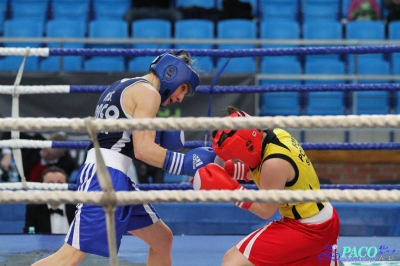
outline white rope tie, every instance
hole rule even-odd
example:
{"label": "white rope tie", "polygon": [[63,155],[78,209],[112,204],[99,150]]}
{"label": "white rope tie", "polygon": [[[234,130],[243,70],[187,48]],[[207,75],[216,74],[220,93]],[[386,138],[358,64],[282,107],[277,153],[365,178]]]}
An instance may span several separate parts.
{"label": "white rope tie", "polygon": [[[17,89],[20,84],[24,70],[25,63],[30,53],[30,47],[26,47],[22,62],[19,69],[14,83],[14,87],[12,97],[12,118],[19,118],[19,95]],[[22,187],[27,188],[26,182],[26,178],[24,173],[22,157],[21,148],[13,148],[12,151],[14,161],[20,177],[22,182]],[[16,140],[20,139],[20,132],[15,130],[11,131],[11,139]]]}

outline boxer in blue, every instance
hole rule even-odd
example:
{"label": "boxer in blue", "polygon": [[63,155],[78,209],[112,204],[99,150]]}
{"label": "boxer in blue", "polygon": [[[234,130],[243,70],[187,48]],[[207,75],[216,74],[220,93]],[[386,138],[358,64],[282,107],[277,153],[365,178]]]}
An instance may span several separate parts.
{"label": "boxer in blue", "polygon": [[[141,77],[124,79],[117,81],[104,91],[99,100],[95,112],[95,117],[101,119],[120,119],[155,118],[160,106],[164,106],[176,102],[182,102],[185,96],[193,95],[200,81],[199,77],[191,65],[190,56],[186,51],[180,51],[175,54],[166,53],[159,56],[151,63],[149,73]],[[211,148],[196,148],[184,154],[175,151],[183,147],[181,132],[162,134],[158,145],[155,141],[156,131],[135,131],[101,132],[97,136],[103,157],[108,168],[115,191],[133,191],[138,190],[135,184],[127,175],[133,157],[146,163],[163,169],[172,174],[194,176],[197,169],[215,160],[216,155]],[[109,256],[105,216],[102,206],[79,203],[77,209],[74,220],[65,239],[64,245],[55,253],[33,264],[37,266],[42,265],[77,265],[83,260],[86,253]],[[127,232],[140,238],[149,245],[147,265],[171,265],[172,232],[160,218],[155,209],[149,204],[118,206],[115,212],[115,218],[117,241],[117,250],[121,242],[122,235]],[[86,162],[81,166],[77,181],[78,191],[101,191],[96,172],[96,160],[92,142],[88,147]],[[194,163],[194,158],[201,160],[202,164]]]}

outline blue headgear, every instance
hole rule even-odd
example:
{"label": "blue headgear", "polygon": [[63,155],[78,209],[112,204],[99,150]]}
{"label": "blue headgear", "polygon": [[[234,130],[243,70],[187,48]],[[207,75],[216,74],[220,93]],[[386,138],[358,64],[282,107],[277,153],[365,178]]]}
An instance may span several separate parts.
{"label": "blue headgear", "polygon": [[157,76],[160,80],[161,85],[160,86],[159,92],[161,96],[161,102],[163,102],[174,93],[177,88],[182,84],[187,83],[189,84],[189,91],[188,95],[192,96],[200,82],[199,77],[195,71],[180,58],[170,54],[164,53],[153,60],[150,66],[150,70],[153,70]]}

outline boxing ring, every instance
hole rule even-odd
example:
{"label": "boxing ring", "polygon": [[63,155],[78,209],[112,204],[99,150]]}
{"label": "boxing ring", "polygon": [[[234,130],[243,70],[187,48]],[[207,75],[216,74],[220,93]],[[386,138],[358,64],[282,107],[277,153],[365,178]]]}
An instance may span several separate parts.
{"label": "boxing ring", "polygon": [[[385,204],[398,206],[400,202],[400,193],[399,186],[323,186],[321,191],[259,191],[255,189],[244,191],[192,191],[190,184],[173,186],[147,187],[142,185],[140,193],[114,192],[94,134],[99,131],[136,130],[210,130],[224,128],[309,128],[398,128],[400,124],[400,115],[375,115],[256,117],[240,119],[204,117],[186,118],[168,118],[140,119],[129,121],[98,120],[92,117],[82,118],[20,118],[18,112],[18,97],[23,94],[42,93],[61,93],[102,92],[106,86],[21,86],[20,82],[23,72],[23,63],[13,86],[0,86],[0,93],[13,95],[12,118],[0,118],[0,131],[12,131],[12,140],[0,142],[0,146],[12,148],[22,181],[16,184],[10,183],[0,184],[0,204],[59,202],[70,203],[89,203],[103,206],[107,219],[110,259],[89,255],[81,265],[145,265],[148,247],[134,236],[124,236],[118,256],[115,249],[115,233],[113,229],[113,210],[116,205],[144,203],[154,203],[163,220],[169,225],[168,211],[162,212],[171,205],[183,212],[198,208],[200,203],[211,203],[219,210],[235,208],[230,202],[239,201],[279,202],[302,201],[331,201],[336,208],[348,203],[354,204],[361,203],[374,205],[380,203],[384,209]],[[41,132],[46,131],[80,132],[88,134],[95,144],[99,178],[103,192],[91,192],[87,193],[74,191],[74,186],[34,184],[26,182],[22,169],[21,148],[67,147],[72,148],[84,148],[87,142],[59,142],[19,140],[19,131]],[[171,228],[175,235],[172,251],[173,265],[219,265],[225,252],[250,231],[235,235],[227,231],[225,235],[201,234],[192,234],[179,231],[179,225],[175,228],[171,219]],[[355,265],[360,262],[364,265],[400,265],[400,232],[393,231],[392,235],[381,237],[362,236],[356,237],[340,236],[338,253],[344,256],[338,261],[342,265]],[[0,263],[7,265],[26,265],[52,253],[62,245],[64,235],[13,235],[0,236]],[[353,47],[337,47],[326,47],[274,49],[253,49],[236,51],[212,50],[187,50],[196,56],[233,57],[294,55],[311,54],[349,54],[386,53],[400,52],[399,46]],[[400,84],[359,84],[291,86],[215,86],[216,79],[223,72],[222,68],[210,86],[200,86],[198,93],[212,94],[238,92],[243,93],[293,91],[350,91],[383,89],[395,91],[400,90]],[[71,55],[92,56],[102,55],[113,56],[127,56],[158,55],[168,50],[48,49],[0,48],[0,55],[39,56],[67,56]],[[311,143],[303,143],[304,149],[399,149],[399,143],[327,143],[323,144]],[[186,143],[187,148],[208,145],[203,141]],[[237,207],[231,217],[244,215]],[[194,217],[187,218],[186,223],[195,223]],[[357,258],[353,257],[349,258],[349,254],[356,254]]]}

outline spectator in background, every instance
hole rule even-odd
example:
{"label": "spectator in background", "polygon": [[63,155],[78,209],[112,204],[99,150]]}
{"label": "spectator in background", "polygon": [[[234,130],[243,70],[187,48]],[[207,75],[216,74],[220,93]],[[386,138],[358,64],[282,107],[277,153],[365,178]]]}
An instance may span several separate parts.
{"label": "spectator in background", "polygon": [[174,1],[170,0],[131,0],[131,9],[128,10],[124,16],[124,20],[126,20],[130,25],[134,20],[151,18],[168,20],[172,23],[178,20],[183,19],[183,17],[180,11],[174,8]]}
{"label": "spectator in background", "polygon": [[[71,224],[74,218],[76,208],[75,204],[51,204],[45,203],[43,204],[27,204],[26,206],[25,225],[23,229],[24,233],[32,233],[32,226],[34,230],[34,233],[53,234],[64,234],[68,232],[70,224]],[[50,166],[44,170],[41,179],[42,183],[67,183],[67,179],[68,177],[65,171],[56,166]]]}
{"label": "spectator in background", "polygon": [[178,9],[182,12],[184,19],[203,19],[210,20],[216,23],[221,20],[228,19],[254,19],[252,12],[253,12],[252,7],[250,3],[237,0],[223,0],[221,10],[215,7],[211,8],[206,8],[199,6],[191,6],[181,7]]}
{"label": "spectator in background", "polygon": [[400,0],[383,0],[383,6],[387,9],[388,13],[388,14],[386,18],[387,22],[390,23],[392,21],[400,20]]}
{"label": "spectator in background", "polygon": [[[67,149],[61,148],[45,148],[40,151],[41,156],[39,159],[27,175],[27,181],[34,182],[39,182],[43,171],[49,166],[54,165],[62,169],[66,172],[68,178],[74,170],[77,169],[77,165],[75,161],[69,153]],[[55,141],[66,141],[67,139],[64,133],[56,133],[52,135],[46,140]]]}
{"label": "spectator in background", "polygon": [[379,20],[381,19],[379,6],[376,1],[377,0],[352,0],[349,6],[348,13],[348,21],[363,20]]}
{"label": "spectator in background", "polygon": [[[40,149],[26,148],[21,149],[23,168],[25,174],[29,173],[34,166],[40,158]],[[2,177],[2,181],[8,181],[8,171],[12,162],[12,149],[8,148],[3,148],[0,163],[1,170],[3,171]],[[37,133],[30,133],[20,132],[20,139],[31,140],[46,140],[41,134]],[[3,140],[11,139],[11,132],[5,132],[2,137]]]}
{"label": "spectator in background", "polygon": [[239,0],[223,0],[222,5],[223,9],[222,10],[221,19],[250,19],[250,20],[254,18],[252,14],[252,8],[251,4],[247,2],[243,2]]}

